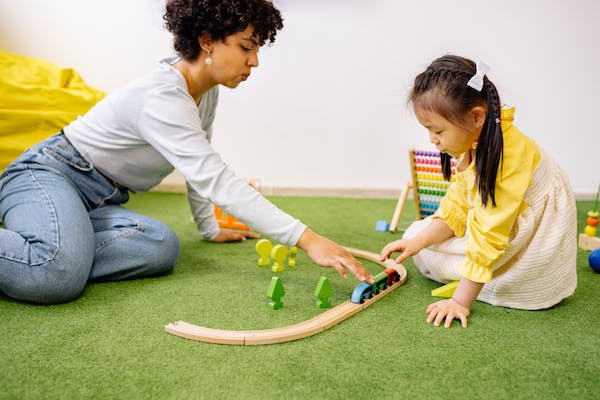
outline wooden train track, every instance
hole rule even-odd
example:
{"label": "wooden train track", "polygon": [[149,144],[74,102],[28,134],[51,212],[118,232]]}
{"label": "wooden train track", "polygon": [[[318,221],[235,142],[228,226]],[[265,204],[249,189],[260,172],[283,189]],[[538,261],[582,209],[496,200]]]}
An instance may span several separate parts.
{"label": "wooden train track", "polygon": [[404,283],[407,276],[407,272],[403,265],[397,263],[390,258],[381,263],[377,254],[356,249],[345,247],[354,256],[368,260],[387,268],[394,268],[399,274],[400,280],[371,298],[366,300],[361,305],[347,301],[309,320],[296,324],[284,327],[262,330],[251,330],[243,331],[214,329],[191,324],[181,321],[174,322],[166,325],[165,330],[170,333],[181,337],[204,342],[235,345],[255,345],[281,343],[308,337],[328,329],[366,308],[396,289]]}

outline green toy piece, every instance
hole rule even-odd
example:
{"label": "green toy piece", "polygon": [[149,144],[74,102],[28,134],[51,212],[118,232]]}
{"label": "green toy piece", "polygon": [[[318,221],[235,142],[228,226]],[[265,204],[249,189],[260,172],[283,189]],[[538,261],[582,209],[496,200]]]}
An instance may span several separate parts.
{"label": "green toy piece", "polygon": [[282,283],[280,277],[272,277],[267,293],[267,299],[273,300],[267,304],[274,310],[281,308],[283,304],[281,298],[285,296],[285,291]]}
{"label": "green toy piece", "polygon": [[459,281],[454,281],[447,284],[436,289],[433,289],[431,293],[432,297],[445,297],[449,298],[452,297],[458,285]]}
{"label": "green toy piece", "polygon": [[272,272],[283,272],[285,269],[284,262],[288,254],[288,250],[286,246],[279,244],[273,247],[271,251],[271,257],[273,261]]}
{"label": "green toy piece", "polygon": [[373,277],[374,282],[373,283],[373,294],[376,295],[381,291],[385,290],[387,287],[388,274],[384,270]]}
{"label": "green toy piece", "polygon": [[295,267],[296,265],[296,256],[298,248],[295,246],[294,246],[290,248],[288,262],[288,266],[291,267]]}
{"label": "green toy piece", "polygon": [[270,258],[271,251],[273,247],[272,243],[267,239],[262,239],[256,242],[255,247],[256,251],[260,257],[258,260],[258,266],[270,266]]}
{"label": "green toy piece", "polygon": [[330,282],[327,277],[321,276],[317,286],[314,292],[314,296],[317,297],[316,306],[318,308],[327,308],[331,307],[331,303],[329,302],[329,298],[333,295],[333,291],[332,286]]}

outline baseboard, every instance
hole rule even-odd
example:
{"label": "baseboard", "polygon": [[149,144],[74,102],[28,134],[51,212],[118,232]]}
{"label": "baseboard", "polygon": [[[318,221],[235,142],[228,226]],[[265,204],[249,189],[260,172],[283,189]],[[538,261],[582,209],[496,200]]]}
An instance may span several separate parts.
{"label": "baseboard", "polygon": [[400,194],[400,189],[396,190],[392,189],[364,188],[319,188],[297,187],[261,187],[261,193],[267,196],[296,196],[319,197],[335,197],[358,198],[371,198],[396,199]]}
{"label": "baseboard", "polygon": [[[400,189],[396,190],[391,189],[357,188],[317,188],[295,187],[284,187],[262,186],[259,189],[262,194],[266,196],[287,196],[326,197],[368,198],[379,198],[396,199],[400,193]],[[183,193],[187,190],[185,183],[175,182],[163,182],[151,190],[158,192],[178,192]]]}
{"label": "baseboard", "polygon": [[[285,187],[263,186],[259,188],[262,194],[268,196],[285,196],[328,197],[365,198],[397,199],[400,195],[401,189],[396,190],[392,189],[362,188],[321,188],[299,187]],[[185,193],[186,187],[185,182],[164,182],[152,189],[152,191]],[[593,201],[595,198],[595,193],[575,193],[576,200],[589,200]],[[409,198],[412,198],[412,193],[409,193]]]}

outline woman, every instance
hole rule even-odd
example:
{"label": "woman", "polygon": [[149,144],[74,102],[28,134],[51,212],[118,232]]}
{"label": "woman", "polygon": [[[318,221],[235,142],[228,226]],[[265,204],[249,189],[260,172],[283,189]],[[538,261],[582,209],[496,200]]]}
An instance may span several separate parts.
{"label": "woman", "polygon": [[174,46],[179,58],[163,60],[154,71],[106,97],[82,117],[65,127],[63,131],[31,148],[11,164],[0,177],[0,215],[6,228],[0,230],[0,290],[12,298],[30,302],[47,304],[71,301],[80,295],[88,280],[105,281],[139,278],[171,272],[179,256],[179,240],[169,228],[157,220],[132,212],[121,205],[128,200],[128,191],[147,191],[156,185],[175,168],[185,177],[192,214],[201,235],[207,240],[215,242],[239,241],[257,237],[256,233],[220,229],[213,215],[213,203],[265,234],[282,243],[299,246],[318,264],[335,268],[344,277],[347,269],[361,280],[373,281],[371,275],[342,247],[307,228],[303,223],[280,210],[230,171],[210,145],[211,129],[217,103],[218,85],[234,88],[249,77],[252,69],[258,66],[258,50],[266,41],[273,42],[277,31],[283,27],[279,11],[267,0],[225,1],[172,0],[167,2],[165,17],[166,27],[174,34]]}

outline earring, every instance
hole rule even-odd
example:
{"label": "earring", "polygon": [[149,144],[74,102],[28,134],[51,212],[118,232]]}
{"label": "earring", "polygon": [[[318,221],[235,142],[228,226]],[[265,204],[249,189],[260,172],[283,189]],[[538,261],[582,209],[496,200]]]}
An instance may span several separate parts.
{"label": "earring", "polygon": [[206,65],[210,65],[214,62],[213,61],[211,57],[209,52],[206,58],[205,58],[204,62]]}

